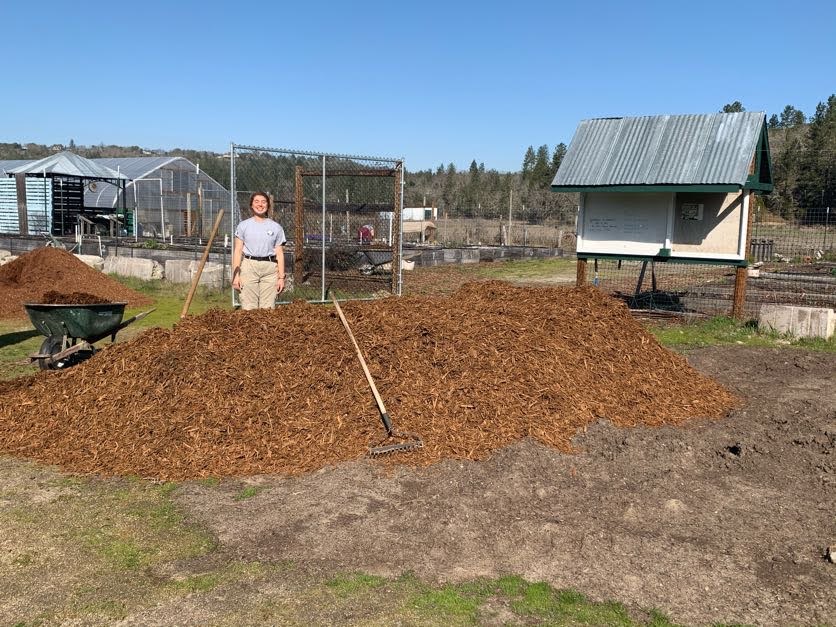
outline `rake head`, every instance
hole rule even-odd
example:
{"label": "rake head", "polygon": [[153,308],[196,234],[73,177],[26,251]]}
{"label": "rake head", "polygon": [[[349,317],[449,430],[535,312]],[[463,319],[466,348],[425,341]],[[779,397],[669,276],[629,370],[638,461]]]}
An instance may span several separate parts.
{"label": "rake head", "polygon": [[[391,430],[389,437],[378,445],[369,448],[369,457],[377,457],[398,452],[414,451],[423,448],[424,444],[422,439],[416,434]],[[393,438],[398,438],[404,440],[399,442],[384,443]]]}

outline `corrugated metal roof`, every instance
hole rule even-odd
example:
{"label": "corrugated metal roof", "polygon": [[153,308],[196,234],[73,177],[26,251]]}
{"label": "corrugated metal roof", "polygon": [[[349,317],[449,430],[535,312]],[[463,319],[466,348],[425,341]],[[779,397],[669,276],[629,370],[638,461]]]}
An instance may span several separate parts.
{"label": "corrugated metal roof", "polygon": [[114,179],[123,179],[127,178],[106,166],[68,151],[64,151],[36,161],[29,162],[9,170],[8,174],[22,174],[29,173],[33,174],[48,173],[89,178]]}
{"label": "corrugated metal roof", "polygon": [[8,176],[9,172],[13,169],[25,164],[32,162],[34,160],[0,160],[0,176]]}
{"label": "corrugated metal roof", "polygon": [[177,160],[181,159],[187,163],[193,170],[196,166],[183,157],[158,156],[155,157],[102,158],[95,159],[96,162],[118,171],[125,175],[132,180],[141,179],[157,169]]}
{"label": "corrugated metal roof", "polygon": [[749,168],[765,124],[765,115],[761,111],[696,115],[669,115],[589,119],[580,123],[552,184],[561,187],[579,187],[641,185],[715,185],[732,184],[744,186],[749,174]]}

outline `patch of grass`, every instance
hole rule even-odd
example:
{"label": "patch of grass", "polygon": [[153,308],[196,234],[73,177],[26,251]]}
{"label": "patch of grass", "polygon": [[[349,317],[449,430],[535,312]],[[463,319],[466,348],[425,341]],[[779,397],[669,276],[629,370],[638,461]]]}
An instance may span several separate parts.
{"label": "patch of grass", "polygon": [[147,552],[143,550],[130,539],[115,538],[109,530],[98,529],[86,533],[85,538],[87,542],[94,551],[108,562],[111,567],[124,570],[135,570],[142,566],[146,565]]}
{"label": "patch of grass", "polygon": [[218,487],[221,482],[219,478],[215,477],[206,477],[199,480],[200,484],[206,487]]}
{"label": "patch of grass", "polygon": [[[110,275],[114,279],[126,286],[154,300],[153,305],[131,308],[125,314],[126,318],[156,306],[156,311],[125,328],[120,334],[128,337],[140,330],[151,327],[164,327],[169,328],[179,321],[182,309],[190,288],[189,284],[176,284],[161,280],[144,281],[136,278]],[[231,309],[230,290],[212,290],[199,286],[190,306],[189,315],[197,315],[213,308]]]}
{"label": "patch of grass", "polygon": [[235,501],[240,501],[248,499],[253,497],[257,495],[261,490],[261,488],[254,486],[247,486],[240,491],[235,497]]}
{"label": "patch of grass", "polygon": [[782,336],[773,332],[760,331],[754,321],[740,322],[728,317],[715,317],[707,320],[687,323],[680,325],[650,325],[649,330],[661,344],[669,348],[681,350],[712,346],[729,345],[739,345],[753,347],[794,347],[814,350],[836,352],[836,336],[827,341],[820,339],[796,339]]}
{"label": "patch of grass", "polygon": [[388,582],[385,578],[358,573],[351,573],[349,574],[341,574],[325,582],[327,587],[333,591],[339,597],[346,597],[382,587]]}
{"label": "patch of grass", "polygon": [[481,595],[477,596],[470,596],[464,593],[456,586],[445,586],[438,589],[429,589],[418,595],[412,602],[412,606],[426,616],[435,616],[447,619],[464,619],[469,623],[475,623],[477,616],[477,611],[482,601]]}

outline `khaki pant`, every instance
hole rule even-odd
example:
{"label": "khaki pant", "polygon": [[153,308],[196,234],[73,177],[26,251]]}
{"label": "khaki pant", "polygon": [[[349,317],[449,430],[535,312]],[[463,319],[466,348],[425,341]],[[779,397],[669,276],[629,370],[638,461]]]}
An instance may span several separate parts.
{"label": "khaki pant", "polygon": [[269,261],[258,261],[244,258],[241,265],[241,280],[242,288],[240,294],[241,308],[245,310],[260,309],[274,309],[277,295],[277,263]]}

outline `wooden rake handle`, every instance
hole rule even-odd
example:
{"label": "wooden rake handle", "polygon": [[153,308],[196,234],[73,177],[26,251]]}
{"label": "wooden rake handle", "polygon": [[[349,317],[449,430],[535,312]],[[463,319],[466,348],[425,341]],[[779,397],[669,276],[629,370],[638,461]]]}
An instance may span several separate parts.
{"label": "wooden rake handle", "polygon": [[224,213],[224,209],[220,209],[215,221],[208,240],[202,257],[196,272],[193,278],[192,283],[180,316],[181,319],[185,318],[187,314],[194,296],[204,267],[208,258],[211,248],[213,242],[218,230]]}
{"label": "wooden rake handle", "polygon": [[392,425],[383,401],[377,389],[358,344],[335,296],[332,293],[332,301],[343,325],[346,330],[355,350],[367,380],[375,399],[387,432],[391,435],[392,429]]}

